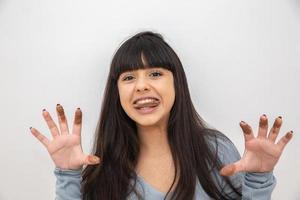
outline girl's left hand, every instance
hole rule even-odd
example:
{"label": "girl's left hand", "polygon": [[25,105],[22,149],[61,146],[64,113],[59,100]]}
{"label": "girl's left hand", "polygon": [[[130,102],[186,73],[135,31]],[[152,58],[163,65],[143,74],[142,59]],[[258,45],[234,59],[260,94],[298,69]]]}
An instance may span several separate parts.
{"label": "girl's left hand", "polygon": [[268,118],[263,114],[260,118],[258,136],[254,137],[251,126],[241,120],[240,125],[244,133],[245,143],[245,150],[243,155],[241,159],[234,163],[225,166],[220,170],[220,174],[224,176],[230,176],[238,172],[269,172],[273,170],[281,155],[287,143],[291,140],[294,131],[290,131],[287,133],[275,144],[276,139],[279,133],[280,128],[282,124],[282,118],[280,117],[276,118],[272,128],[268,134]]}

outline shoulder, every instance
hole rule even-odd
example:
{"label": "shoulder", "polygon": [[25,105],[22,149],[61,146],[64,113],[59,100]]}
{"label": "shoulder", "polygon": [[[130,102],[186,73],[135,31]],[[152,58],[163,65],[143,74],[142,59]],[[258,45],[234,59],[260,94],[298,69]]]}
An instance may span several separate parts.
{"label": "shoulder", "polygon": [[237,149],[233,142],[223,133],[222,132],[215,129],[205,129],[203,132],[205,140],[208,145],[217,156],[223,165],[225,165],[236,161],[240,159],[240,154]]}

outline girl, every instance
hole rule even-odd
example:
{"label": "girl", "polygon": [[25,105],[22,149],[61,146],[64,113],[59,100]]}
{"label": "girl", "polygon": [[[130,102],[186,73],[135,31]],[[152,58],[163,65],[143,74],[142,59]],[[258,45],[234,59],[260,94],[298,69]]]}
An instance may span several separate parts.
{"label": "girl", "polygon": [[195,110],[190,95],[184,69],[177,55],[165,41],[161,35],[153,32],[142,32],[135,35],[122,44],[113,57],[106,85],[99,122],[96,130],[93,154],[89,155],[84,154],[81,147],[81,139],[82,113],[79,107],[76,111],[72,132],[69,132],[67,121],[62,106],[58,104],[56,108],[59,121],[59,130],[49,114],[44,108],[43,114],[53,137],[51,141],[35,128],[30,128],[32,133],[47,149],[56,166],[54,172],[57,178],[56,187],[56,199],[61,200],[69,199],[78,200],[105,200],[140,199],[153,200],[170,199],[174,200],[227,199],[270,199],[276,182],[272,172],[285,146],[290,140],[292,136],[291,130],[275,144],[282,122],[281,116],[277,118],[268,134],[268,120],[266,114],[260,117],[258,136],[255,137],[251,127],[241,120],[240,125],[243,131],[245,140],[245,149],[242,159],[235,146],[223,133],[209,127]]}

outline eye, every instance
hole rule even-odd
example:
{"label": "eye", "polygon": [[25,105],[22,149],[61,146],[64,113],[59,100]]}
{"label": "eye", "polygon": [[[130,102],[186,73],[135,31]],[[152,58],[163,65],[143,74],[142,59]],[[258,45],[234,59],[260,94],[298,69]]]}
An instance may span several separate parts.
{"label": "eye", "polygon": [[162,73],[158,71],[154,71],[156,72],[153,72],[150,74],[155,76],[153,77],[157,77],[162,75]]}
{"label": "eye", "polygon": [[127,79],[133,76],[128,75],[130,76],[125,76],[127,77],[123,78],[123,81],[130,80],[132,79]]}

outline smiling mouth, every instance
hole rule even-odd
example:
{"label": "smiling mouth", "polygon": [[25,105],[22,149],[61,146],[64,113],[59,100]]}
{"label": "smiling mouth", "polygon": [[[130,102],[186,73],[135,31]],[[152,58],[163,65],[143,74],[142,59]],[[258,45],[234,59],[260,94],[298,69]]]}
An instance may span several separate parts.
{"label": "smiling mouth", "polygon": [[151,105],[145,106],[135,107],[135,108],[139,114],[150,114],[157,110],[159,106],[160,103],[155,104],[157,105]]}
{"label": "smiling mouth", "polygon": [[133,106],[137,111],[138,113],[143,115],[147,114],[151,114],[152,113],[156,111],[154,110],[157,110],[160,103],[160,100],[156,98],[150,98],[143,99],[135,101],[133,105]]}

